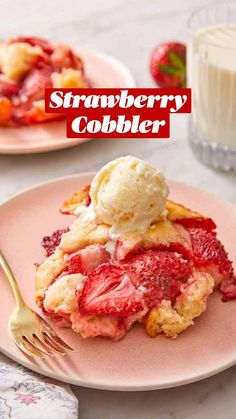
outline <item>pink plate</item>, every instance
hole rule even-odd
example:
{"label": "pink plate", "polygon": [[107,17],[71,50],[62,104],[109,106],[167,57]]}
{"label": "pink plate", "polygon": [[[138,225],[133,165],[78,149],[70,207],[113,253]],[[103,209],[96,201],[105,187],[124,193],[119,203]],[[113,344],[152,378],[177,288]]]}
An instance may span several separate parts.
{"label": "pink plate", "polygon": [[[9,287],[2,273],[0,273],[1,298],[0,313],[0,350],[11,358],[33,370],[54,378],[77,385],[110,390],[147,390],[178,386],[205,378],[225,369],[234,364],[236,360],[236,301],[221,303],[220,295],[216,292],[210,300],[207,310],[196,322],[195,326],[190,328],[175,340],[170,340],[163,336],[153,339],[147,336],[143,327],[138,325],[127,334],[124,339],[116,343],[100,338],[84,340],[69,329],[59,329],[53,326],[65,341],[74,348],[74,352],[70,353],[65,357],[36,361],[29,359],[14,345],[7,331],[8,319],[14,303]],[[58,228],[67,226],[73,217],[59,214],[58,208],[63,200],[69,195],[91,180],[91,174],[82,174],[75,176],[56,180],[31,189],[9,200],[0,207],[1,247],[11,265],[27,303],[35,309],[34,296],[34,263],[42,261],[43,253],[40,244],[42,237]],[[187,185],[170,181],[171,198],[209,216],[213,216],[218,226],[219,235],[229,252],[230,257],[236,262],[235,242],[236,220],[236,211],[234,206]]]}
{"label": "pink plate", "polygon": [[[0,128],[0,154],[21,154],[36,153],[68,148],[85,142],[91,139],[80,138],[66,139],[65,121],[45,123],[33,126],[17,128]],[[92,87],[97,87],[124,88],[128,87],[130,88],[135,86],[135,82],[129,70],[120,62],[116,59],[102,53],[81,49],[79,53],[85,64],[85,70]]]}

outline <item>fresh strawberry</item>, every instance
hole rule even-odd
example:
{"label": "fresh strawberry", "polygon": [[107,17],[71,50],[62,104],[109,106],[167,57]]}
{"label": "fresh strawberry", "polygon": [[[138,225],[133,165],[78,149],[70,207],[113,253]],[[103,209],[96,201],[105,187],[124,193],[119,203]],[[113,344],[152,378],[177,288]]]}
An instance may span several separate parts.
{"label": "fresh strawberry", "polygon": [[144,292],[145,301],[149,308],[150,308],[158,304],[163,298],[172,300],[173,301],[178,294],[182,283],[187,280],[191,273],[191,268],[189,262],[177,253],[167,251],[147,250],[135,255],[130,255],[123,263],[124,268],[129,272],[136,287]]}
{"label": "fresh strawberry", "polygon": [[54,253],[54,252],[56,248],[59,244],[61,239],[62,234],[67,232],[70,229],[66,228],[64,229],[59,229],[52,233],[52,235],[43,237],[41,244],[44,249],[45,249],[47,257]]}
{"label": "fresh strawberry", "polygon": [[100,265],[109,261],[111,255],[105,250],[103,246],[99,245],[93,245],[85,248],[79,251],[73,256],[69,260],[67,266],[68,272],[71,274],[78,273],[87,274],[96,269]]}
{"label": "fresh strawberry", "polygon": [[124,268],[108,264],[103,264],[96,270],[90,273],[85,283],[79,302],[80,312],[85,314],[106,315],[111,315],[120,318],[124,318],[137,313],[143,310],[144,306],[143,296],[142,292],[136,289],[125,269]]}
{"label": "fresh strawberry", "polygon": [[185,87],[186,83],[186,46],[183,44],[175,42],[170,42],[166,43],[162,43],[157,46],[153,52],[151,56],[150,67],[151,73],[155,81],[159,86],[163,88],[180,87]]}
{"label": "fresh strawberry", "polygon": [[14,82],[10,82],[6,81],[1,78],[0,79],[0,97],[5,97],[10,98],[13,96],[17,95],[19,91],[19,86],[18,84]]}
{"label": "fresh strawberry", "polygon": [[17,37],[9,40],[9,43],[14,43],[18,42],[27,43],[31,45],[32,46],[39,46],[45,53],[49,55],[52,54],[53,50],[53,48],[51,44],[46,40],[36,37]]}
{"label": "fresh strawberry", "polygon": [[205,270],[212,275],[215,280],[216,285],[220,288],[224,295],[223,299],[226,300],[236,298],[236,278],[233,269],[232,262],[229,260],[228,255],[220,241],[216,237],[214,233],[205,230],[201,228],[189,228],[189,231],[191,239],[193,252],[193,260],[196,266]]}
{"label": "fresh strawberry", "polygon": [[41,69],[36,68],[27,75],[24,80],[21,88],[19,94],[23,102],[24,101],[29,100],[34,101],[39,100],[44,98],[45,94],[45,88],[52,87],[51,75],[53,71],[52,67],[48,65],[44,65]]}

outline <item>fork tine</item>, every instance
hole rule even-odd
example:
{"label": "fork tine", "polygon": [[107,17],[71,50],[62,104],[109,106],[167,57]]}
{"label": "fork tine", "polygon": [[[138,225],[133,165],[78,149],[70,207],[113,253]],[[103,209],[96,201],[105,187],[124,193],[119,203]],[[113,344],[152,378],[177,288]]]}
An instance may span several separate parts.
{"label": "fork tine", "polygon": [[40,358],[40,359],[44,359],[44,358],[43,354],[39,353],[40,352],[37,352],[31,348],[30,350],[28,349],[24,343],[19,343],[18,345],[21,350],[31,357],[35,357],[33,356]]}
{"label": "fork tine", "polygon": [[49,341],[52,341],[54,345],[55,343],[57,348],[58,344],[60,348],[61,345],[63,349],[65,349],[73,351],[73,348],[72,348],[65,342],[61,339],[46,321],[46,320],[37,314],[37,316],[40,322],[40,326],[41,333],[49,339]]}
{"label": "fork tine", "polygon": [[73,351],[73,348],[72,348],[63,341],[51,328],[47,327],[42,330],[42,333],[48,337],[54,343],[58,345],[63,347],[65,349]]}
{"label": "fork tine", "polygon": [[12,336],[13,339],[15,343],[18,347],[23,352],[27,355],[31,357],[35,356],[40,358],[42,359],[44,358],[42,354],[31,349],[28,349],[25,344],[23,340],[21,341],[18,340]]}
{"label": "fork tine", "polygon": [[44,354],[43,355],[53,356],[55,355],[48,351],[47,351],[42,347],[36,344],[34,340],[35,339],[30,338],[27,336],[23,336],[24,344],[25,342],[31,351],[31,347],[34,351]]}
{"label": "fork tine", "polygon": [[61,355],[65,355],[65,353],[63,349],[62,351],[59,347],[55,347],[49,340],[46,340],[44,335],[40,333],[36,334],[34,332],[33,337],[36,339],[43,345],[50,350],[56,354]]}

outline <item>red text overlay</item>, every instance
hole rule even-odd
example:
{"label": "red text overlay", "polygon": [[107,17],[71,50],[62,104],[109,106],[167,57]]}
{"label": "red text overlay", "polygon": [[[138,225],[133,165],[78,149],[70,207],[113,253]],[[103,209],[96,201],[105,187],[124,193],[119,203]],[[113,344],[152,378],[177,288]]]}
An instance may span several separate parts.
{"label": "red text overlay", "polygon": [[109,138],[170,138],[170,115],[177,113],[191,113],[191,89],[186,88],[176,89],[161,89],[143,88],[121,89],[97,88],[51,89],[46,89],[45,98],[45,112],[52,113],[65,114],[67,123],[67,138],[74,138],[78,137]]}

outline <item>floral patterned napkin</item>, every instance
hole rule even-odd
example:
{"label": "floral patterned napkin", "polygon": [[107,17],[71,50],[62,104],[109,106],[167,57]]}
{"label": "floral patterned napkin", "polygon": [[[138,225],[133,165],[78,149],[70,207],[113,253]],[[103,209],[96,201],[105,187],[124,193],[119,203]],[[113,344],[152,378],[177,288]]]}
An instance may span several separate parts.
{"label": "floral patterned napkin", "polygon": [[69,385],[64,384],[35,373],[9,360],[4,356],[0,354],[0,419],[61,419],[73,419],[78,418],[78,400],[72,392]]}

